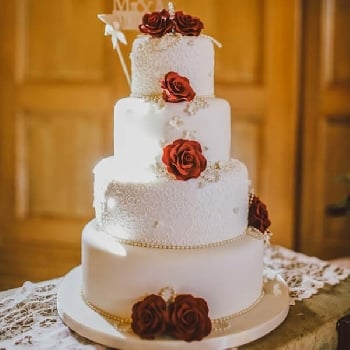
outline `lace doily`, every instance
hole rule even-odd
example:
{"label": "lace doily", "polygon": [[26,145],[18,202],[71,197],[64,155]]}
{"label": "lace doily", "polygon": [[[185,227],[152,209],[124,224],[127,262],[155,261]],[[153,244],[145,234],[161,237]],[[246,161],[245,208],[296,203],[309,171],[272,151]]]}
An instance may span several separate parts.
{"label": "lace doily", "polygon": [[291,300],[290,304],[294,305],[296,301],[300,301],[309,298],[313,295],[318,293],[318,290],[327,285],[336,285],[342,280],[346,279],[350,274],[350,269],[346,269],[322,260],[299,253],[293,251],[279,246],[270,246],[265,248],[264,263],[266,267],[274,271],[273,273],[281,275],[288,285]]}
{"label": "lace doily", "polygon": [[[25,349],[46,350],[51,349],[86,350],[92,349],[105,350],[109,348],[94,343],[76,334],[66,327],[58,315],[56,307],[56,295],[62,278],[41,283],[26,282],[10,296],[0,301],[0,350],[19,349]],[[267,272],[271,274],[280,274],[288,284],[291,298],[291,305],[297,300],[306,299],[317,293],[319,289],[328,284],[335,285],[350,275],[350,270],[339,267],[313,257],[309,257],[282,247],[273,246],[266,249],[265,256],[265,264],[269,271],[271,269],[276,272]],[[272,280],[275,276],[269,276]]]}

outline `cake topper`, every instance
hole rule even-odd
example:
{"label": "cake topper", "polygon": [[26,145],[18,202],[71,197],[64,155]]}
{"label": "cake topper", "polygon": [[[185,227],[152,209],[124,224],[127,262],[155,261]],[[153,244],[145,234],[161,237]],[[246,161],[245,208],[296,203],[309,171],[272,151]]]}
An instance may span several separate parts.
{"label": "cake topper", "polygon": [[98,17],[101,21],[105,23],[105,35],[110,35],[111,37],[113,48],[117,51],[125,76],[130,87],[131,85],[131,81],[129,73],[123,56],[119,44],[119,40],[122,44],[127,45],[127,40],[122,30],[137,30],[140,22],[144,13],[156,8],[160,9],[163,8],[162,0],[113,0],[113,10],[111,14],[99,14]]}
{"label": "cake topper", "polygon": [[169,2],[168,4],[168,8],[171,19],[172,18],[175,16],[175,8],[172,2]]}

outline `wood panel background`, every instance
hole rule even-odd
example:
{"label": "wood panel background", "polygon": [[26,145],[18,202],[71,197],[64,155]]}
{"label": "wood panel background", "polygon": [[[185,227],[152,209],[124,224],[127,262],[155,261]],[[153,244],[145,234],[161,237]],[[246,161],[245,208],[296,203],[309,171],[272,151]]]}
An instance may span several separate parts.
{"label": "wood panel background", "polygon": [[[7,45],[1,47],[1,71],[3,75],[1,91],[2,118],[1,137],[1,197],[1,220],[0,289],[18,285],[27,280],[41,280],[61,275],[80,262],[80,238],[82,228],[93,215],[92,202],[92,169],[100,158],[110,153],[112,149],[110,141],[112,132],[111,108],[115,98],[112,94],[112,84],[106,67],[109,63],[105,50],[107,46],[101,25],[95,15],[106,10],[107,1],[87,1],[83,5],[75,1],[63,0],[56,4],[42,0],[19,0],[11,2],[1,1],[2,40]],[[7,88],[10,92],[5,96]]]}
{"label": "wood panel background", "polygon": [[300,215],[299,248],[309,254],[319,255],[325,258],[332,258],[338,256],[350,255],[350,209],[345,215],[335,216],[327,214],[326,206],[344,201],[350,191],[349,184],[336,180],[343,175],[350,174],[350,25],[350,0],[330,0],[316,1],[305,1],[304,8],[305,35],[303,44],[304,50],[303,98],[301,130],[303,151],[301,161]]}
{"label": "wood panel background", "polygon": [[[80,240],[82,227],[93,217],[92,200],[93,183],[92,170],[98,160],[113,153],[113,106],[116,100],[130,94],[116,54],[112,49],[110,38],[104,37],[104,26],[95,16],[99,13],[111,13],[113,0],[87,0],[82,3],[72,0],[53,2],[42,0],[0,0],[0,41],[0,117],[0,289],[16,286],[28,279],[34,281],[61,276],[80,262]],[[349,155],[349,107],[346,101],[350,77],[348,36],[350,0],[311,2],[271,0],[201,0],[177,0],[175,6],[200,17],[205,24],[205,33],[211,35],[223,44],[223,49],[216,49],[216,95],[229,100],[232,110],[232,154],[246,163],[256,192],[268,205],[272,219],[273,243],[293,247],[297,244],[305,251],[324,256],[324,245],[314,243],[326,237],[325,232],[330,232],[328,241],[336,242],[330,255],[344,254],[344,249],[337,250],[347,233],[343,232],[349,216],[337,221],[324,215],[323,205],[338,198],[329,174],[345,171]],[[135,32],[128,32],[129,46],[121,48],[126,58]]]}

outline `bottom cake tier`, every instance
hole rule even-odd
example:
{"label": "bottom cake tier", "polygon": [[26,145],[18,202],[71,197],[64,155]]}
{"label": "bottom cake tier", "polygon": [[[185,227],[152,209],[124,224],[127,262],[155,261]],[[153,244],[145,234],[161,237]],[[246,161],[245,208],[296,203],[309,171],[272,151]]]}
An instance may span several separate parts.
{"label": "bottom cake tier", "polygon": [[133,304],[150,294],[158,294],[162,289],[167,288],[174,290],[177,294],[191,294],[205,299],[209,307],[209,316],[213,319],[232,317],[248,310],[258,302],[262,296],[263,276],[263,259],[264,241],[249,235],[245,235],[226,245],[194,249],[163,249],[139,247],[121,243],[115,238],[97,229],[95,220],[91,220],[83,230],[82,239],[82,293],[87,303],[96,310],[123,318],[130,318]]}

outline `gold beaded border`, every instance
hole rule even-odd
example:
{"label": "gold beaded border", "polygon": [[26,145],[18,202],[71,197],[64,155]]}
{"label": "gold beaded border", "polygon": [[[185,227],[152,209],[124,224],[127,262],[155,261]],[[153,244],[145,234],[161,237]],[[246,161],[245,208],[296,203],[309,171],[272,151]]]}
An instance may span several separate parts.
{"label": "gold beaded border", "polygon": [[[162,100],[162,94],[145,94],[132,92],[129,96],[131,97],[140,98],[144,99],[148,101],[153,101],[157,102],[158,100]],[[209,95],[196,95],[197,100],[199,98],[205,99],[210,98],[215,98],[215,95],[213,94]],[[192,102],[191,100],[190,102]]]}
{"label": "gold beaded border", "polygon": [[257,230],[249,226],[243,233],[239,235],[232,238],[221,241],[210,243],[195,245],[174,245],[168,244],[156,243],[141,241],[131,240],[118,237],[107,231],[105,231],[101,224],[97,224],[97,232],[103,232],[110,236],[118,242],[124,244],[137,247],[148,248],[164,249],[173,250],[188,250],[209,248],[214,247],[218,247],[231,244],[238,241],[242,239],[247,235],[257,239],[264,239],[264,235]]}
{"label": "gold beaded border", "polygon": [[[92,302],[88,301],[81,289],[81,295],[82,299],[87,306],[95,312],[99,314],[99,315],[115,322],[115,327],[119,330],[125,332],[131,332],[131,318],[121,317],[115,314],[110,313],[96,306]],[[229,322],[233,319],[242,315],[250,311],[263,299],[264,295],[264,290],[262,289],[260,294],[256,300],[249,306],[239,311],[223,317],[217,318],[211,320],[213,327],[212,332],[221,332],[226,330],[230,328],[231,326]]]}
{"label": "gold beaded border", "polygon": [[87,299],[84,294],[82,288],[81,290],[81,295],[82,299],[87,306],[95,312],[99,314],[101,316],[111,320],[115,322],[115,326],[119,329],[125,331],[125,332],[130,331],[131,318],[127,318],[118,316],[119,315],[112,314],[99,308],[87,300]]}

